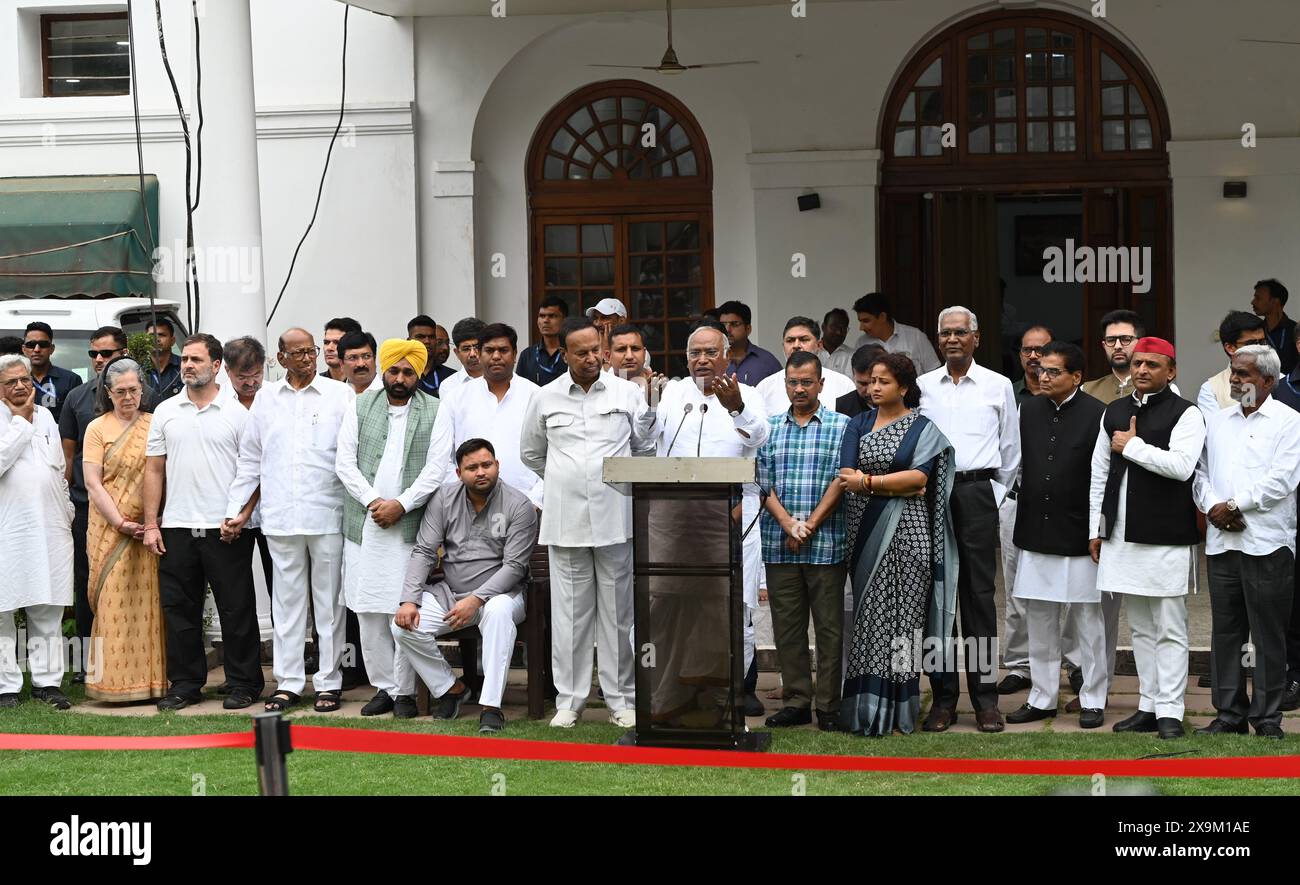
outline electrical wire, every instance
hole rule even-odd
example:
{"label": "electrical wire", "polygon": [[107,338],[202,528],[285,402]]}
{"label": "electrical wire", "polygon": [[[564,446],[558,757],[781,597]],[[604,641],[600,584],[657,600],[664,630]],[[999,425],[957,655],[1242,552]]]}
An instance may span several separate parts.
{"label": "electrical wire", "polygon": [[[167,52],[162,17],[161,0],[154,0],[157,27],[161,57],[172,91],[182,129],[186,155],[185,178],[186,208],[186,257],[185,268],[187,305],[193,330],[201,328],[200,316],[199,285],[195,268],[193,217],[193,203],[191,197],[193,157],[191,138],[187,117]],[[197,29],[197,18],[194,25]]]}
{"label": "electrical wire", "polygon": [[204,124],[204,117],[202,95],[202,72],[198,0],[191,0],[195,58],[197,126],[195,136],[195,181],[190,211],[197,211],[199,206],[202,178],[202,139]]}
{"label": "electrical wire", "polygon": [[341,90],[338,120],[329,144],[319,184],[312,216],[303,234],[294,251],[286,277],[280,291],[267,319],[268,329],[286,291],[293,273],[299,253],[316,220],[334,145],[343,123],[345,109],[347,58],[348,20],[351,5],[344,5]]}

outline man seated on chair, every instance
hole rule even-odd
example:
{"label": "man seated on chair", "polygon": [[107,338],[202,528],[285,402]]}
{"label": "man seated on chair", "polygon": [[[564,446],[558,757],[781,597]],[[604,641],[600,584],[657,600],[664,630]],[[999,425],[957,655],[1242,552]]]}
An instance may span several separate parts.
{"label": "man seated on chair", "polygon": [[[400,606],[394,620],[393,635],[435,700],[434,719],[455,720],[469,692],[464,682],[454,676],[437,643],[438,636],[476,625],[483,636],[480,733],[500,732],[505,726],[501,700],[519,625],[524,618],[527,565],[538,537],[537,509],[523,492],[499,480],[499,466],[492,443],[482,437],[466,440],[455,453],[458,482],[447,482],[429,499],[407,567]],[[442,579],[429,585],[429,573],[439,564],[438,549],[442,548]]]}

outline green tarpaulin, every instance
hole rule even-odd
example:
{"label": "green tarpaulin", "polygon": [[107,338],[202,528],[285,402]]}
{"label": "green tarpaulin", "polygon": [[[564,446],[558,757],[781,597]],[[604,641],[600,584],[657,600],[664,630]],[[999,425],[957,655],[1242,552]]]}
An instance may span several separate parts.
{"label": "green tarpaulin", "polygon": [[82,295],[150,295],[154,290],[151,255],[157,243],[159,194],[157,177],[146,174],[142,201],[139,175],[107,175],[24,178],[0,178],[0,298]]}

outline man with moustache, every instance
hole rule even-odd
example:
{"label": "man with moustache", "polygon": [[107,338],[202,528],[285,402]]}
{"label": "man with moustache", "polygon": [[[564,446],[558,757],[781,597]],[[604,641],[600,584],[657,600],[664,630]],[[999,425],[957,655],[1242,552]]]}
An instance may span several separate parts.
{"label": "man with moustache", "polygon": [[736,377],[744,384],[754,386],[769,376],[783,373],[782,364],[772,353],[750,341],[752,330],[752,313],[749,306],[737,300],[730,300],[716,307],[717,317],[728,337],[731,355],[727,373]]}
{"label": "man with moustache", "polygon": [[894,318],[889,299],[884,293],[874,292],[867,294],[856,300],[853,306],[862,333],[857,342],[858,347],[868,344],[878,344],[890,352],[902,353],[910,357],[919,375],[940,368],[939,358],[927,336],[918,328],[899,322]]}
{"label": "man with moustache", "polygon": [[28,359],[31,365],[31,377],[36,386],[38,404],[49,410],[57,424],[61,416],[62,410],[70,393],[84,382],[77,374],[53,364],[52,357],[56,348],[52,327],[41,321],[34,321],[27,325],[21,351]]}
{"label": "man with moustache", "polygon": [[[755,457],[768,436],[767,417],[758,391],[725,374],[729,358],[727,335],[710,322],[696,328],[685,343],[689,377],[670,381],[660,395],[656,431],[658,455],[670,457]],[[728,634],[727,623],[705,623],[702,619],[723,610],[715,599],[701,606],[695,597],[727,592],[715,579],[673,579],[657,579],[652,586],[652,620],[661,625],[654,628],[656,636],[674,635],[653,675],[655,705],[668,719],[696,703],[701,676],[728,679],[726,658],[706,653]],[[652,559],[690,558],[685,551],[702,542],[701,533],[709,535],[706,542],[726,548],[726,516],[709,502],[658,502],[651,513],[650,536]],[[752,526],[760,511],[757,485],[745,485],[739,517],[742,540],[742,578],[746,615],[744,621],[744,670],[748,672],[755,658],[754,620],[763,561],[760,532]],[[750,688],[744,697],[745,715],[762,715],[764,707]]]}
{"label": "man with moustache", "polygon": [[518,376],[525,378],[538,386],[543,386],[559,377],[567,371],[559,343],[558,333],[563,320],[569,315],[569,307],[565,300],[554,294],[543,299],[538,308],[536,319],[536,327],[541,340],[521,352],[515,371]]}
{"label": "man with moustache", "polygon": [[605,457],[653,454],[655,415],[645,393],[634,384],[601,371],[603,347],[600,332],[589,318],[569,317],[560,332],[569,373],[538,390],[530,402],[523,421],[520,443],[520,460],[544,480],[544,498],[539,541],[549,546],[552,598],[552,659],[557,696],[553,727],[574,727],[590,694],[593,639],[597,647],[600,683],[612,723],[627,728],[635,725],[633,651],[630,640],[632,621],[632,527],[630,499],[602,481]]}
{"label": "man with moustache", "polygon": [[822,325],[822,348],[819,355],[825,367],[851,378],[852,374],[851,366],[854,349],[844,343],[848,333],[849,321],[847,311],[841,308],[833,308],[825,314]]}
{"label": "man with moustache", "polygon": [[1136,341],[1131,364],[1133,393],[1107,405],[1093,451],[1090,498],[1090,552],[1098,568],[1098,588],[1105,593],[1124,595],[1141,695],[1137,713],[1113,725],[1113,731],[1154,732],[1164,740],[1185,736],[1182,723],[1188,668],[1188,632],[1185,596],[1195,585],[1196,546],[1200,540],[1191,480],[1205,440],[1205,425],[1200,410],[1170,389],[1177,370],[1174,346],[1164,339],[1147,336]]}
{"label": "man with moustache", "polygon": [[182,391],[185,385],[181,375],[181,359],[172,351],[176,341],[175,326],[171,320],[165,317],[159,317],[145,329],[154,339],[148,382],[159,402],[168,399]]}
{"label": "man with moustache", "polygon": [[362,710],[363,717],[392,712],[396,718],[416,717],[415,675],[405,654],[396,643],[390,624],[399,607],[407,564],[416,541],[424,506],[442,479],[442,473],[430,470],[430,443],[438,414],[446,404],[424,392],[418,381],[426,376],[427,349],[419,341],[388,339],[380,348],[383,390],[362,394],[343,418],[335,467],[348,495],[344,505],[344,597],[360,624],[360,640],[370,678],[377,692]]}
{"label": "man with moustache", "polygon": [[421,314],[409,321],[407,325],[408,338],[424,344],[427,352],[427,370],[420,380],[419,388],[425,393],[436,398],[440,395],[442,381],[455,374],[454,370],[444,366],[450,350],[446,332],[427,315]]}
{"label": "man with moustache", "polygon": [[[242,336],[226,342],[222,349],[227,377],[231,383],[231,391],[245,409],[251,409],[256,396],[263,386],[266,362],[265,348],[259,340],[251,336]],[[260,558],[268,593],[273,596],[274,590],[273,582],[274,570],[266,537],[261,531],[260,509],[256,506],[242,531],[252,535]]]}
{"label": "man with moustache", "polygon": [[[821,329],[817,322],[807,317],[797,316],[787,321],[783,333],[783,346],[787,361],[792,354],[799,351],[806,351],[820,358],[821,349]],[[767,415],[778,415],[788,410],[790,401],[786,392],[784,372],[766,377],[755,386],[762,398]],[[829,410],[833,409],[838,398],[854,391],[854,384],[847,376],[837,372],[830,372],[823,375],[819,387],[819,402]]]}
{"label": "man with moustache", "polygon": [[[1251,724],[1259,737],[1283,739],[1281,703],[1286,689],[1286,633],[1293,603],[1297,486],[1300,482],[1300,416],[1272,397],[1281,375],[1281,361],[1270,345],[1247,345],[1237,349],[1231,360],[1231,393],[1237,405],[1212,415],[1193,483],[1198,508],[1206,514],[1208,524],[1206,546],[1212,613],[1211,671],[1215,720],[1196,734],[1247,733]],[[1247,697],[1244,658],[1246,647],[1254,645],[1253,697]]]}
{"label": "man with moustache", "polygon": [[1100,322],[1103,348],[1107,355],[1110,372],[1081,386],[1082,391],[1106,404],[1133,393],[1131,374],[1131,360],[1137,340],[1145,335],[1145,326],[1139,315],[1135,311],[1121,309],[1108,312]]}
{"label": "man with moustache", "polygon": [[1268,342],[1276,351],[1281,361],[1281,370],[1284,375],[1290,373],[1300,361],[1297,357],[1297,345],[1296,322],[1286,315],[1285,308],[1289,295],[1287,287],[1274,277],[1258,281],[1255,285],[1251,304],[1253,312],[1265,320],[1265,329]]}
{"label": "man with moustache", "polygon": [[439,398],[446,398],[465,382],[482,376],[483,370],[481,359],[481,332],[486,323],[476,317],[468,317],[457,322],[452,328],[452,339],[457,358],[462,366],[462,370],[444,379],[439,387]]}
{"label": "man with moustache", "polygon": [[851,367],[855,390],[838,397],[835,402],[835,411],[852,418],[865,411],[869,411],[873,406],[869,394],[871,382],[871,369],[878,357],[886,352],[883,347],[876,345],[865,345],[854,351]]}
{"label": "man with moustache", "polygon": [[350,317],[341,317],[329,320],[324,327],[322,340],[323,358],[327,368],[319,374],[337,381],[347,381],[346,373],[338,348],[339,341],[348,333],[363,331],[360,323]]}
{"label": "man with moustache", "polygon": [[305,648],[309,608],[316,631],[318,669],[312,680],[316,691],[315,712],[322,713],[340,710],[345,620],[341,596],[343,489],[335,470],[338,432],[346,413],[352,409],[356,394],[349,385],[319,376],[314,369],[319,351],[310,332],[292,327],[279,336],[277,360],[286,372],[284,379],[267,384],[255,397],[240,444],[237,475],[229,488],[223,536],[238,537],[260,495],[260,519],[274,565],[276,591],[272,596],[276,690],[265,705],[268,711],[283,711],[297,704],[306,683]]}
{"label": "man with moustache", "polygon": [[[142,543],[159,557],[159,586],[166,631],[168,694],[157,703],[160,711],[178,710],[202,700],[201,691],[207,680],[207,661],[204,649],[203,612],[207,589],[210,585],[220,618],[225,669],[229,690],[223,706],[229,710],[250,707],[264,687],[251,565],[253,537],[224,534],[226,494],[236,479],[240,441],[250,413],[214,381],[224,355],[220,341],[201,332],[185,340],[180,359],[185,391],[157,405],[150,428],[143,491],[145,532]],[[254,493],[237,517],[246,524],[258,499]]]}
{"label": "man with moustache", "polygon": [[1240,347],[1268,343],[1264,320],[1254,314],[1242,311],[1230,311],[1220,324],[1218,332],[1220,343],[1229,362],[1228,366],[1202,384],[1197,397],[1197,403],[1208,425],[1212,417],[1220,410],[1230,408],[1236,404],[1232,397],[1230,381],[1232,357]]}
{"label": "man with moustache", "polygon": [[340,359],[344,368],[344,379],[356,395],[382,389],[382,382],[375,370],[376,342],[373,336],[369,332],[359,331],[349,333],[339,340],[338,349]]}

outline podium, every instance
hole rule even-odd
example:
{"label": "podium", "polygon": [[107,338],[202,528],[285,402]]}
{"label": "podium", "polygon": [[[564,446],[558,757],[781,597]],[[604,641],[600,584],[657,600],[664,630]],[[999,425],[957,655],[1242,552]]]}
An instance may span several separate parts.
{"label": "podium", "polygon": [[763,750],[771,735],[748,731],[744,716],[742,532],[750,526],[741,523],[743,484],[755,481],[754,459],[735,457],[704,458],[614,457],[604,459],[603,479],[632,497],[634,536],[634,647],[637,726],[617,741],[628,745],[705,749]]}

